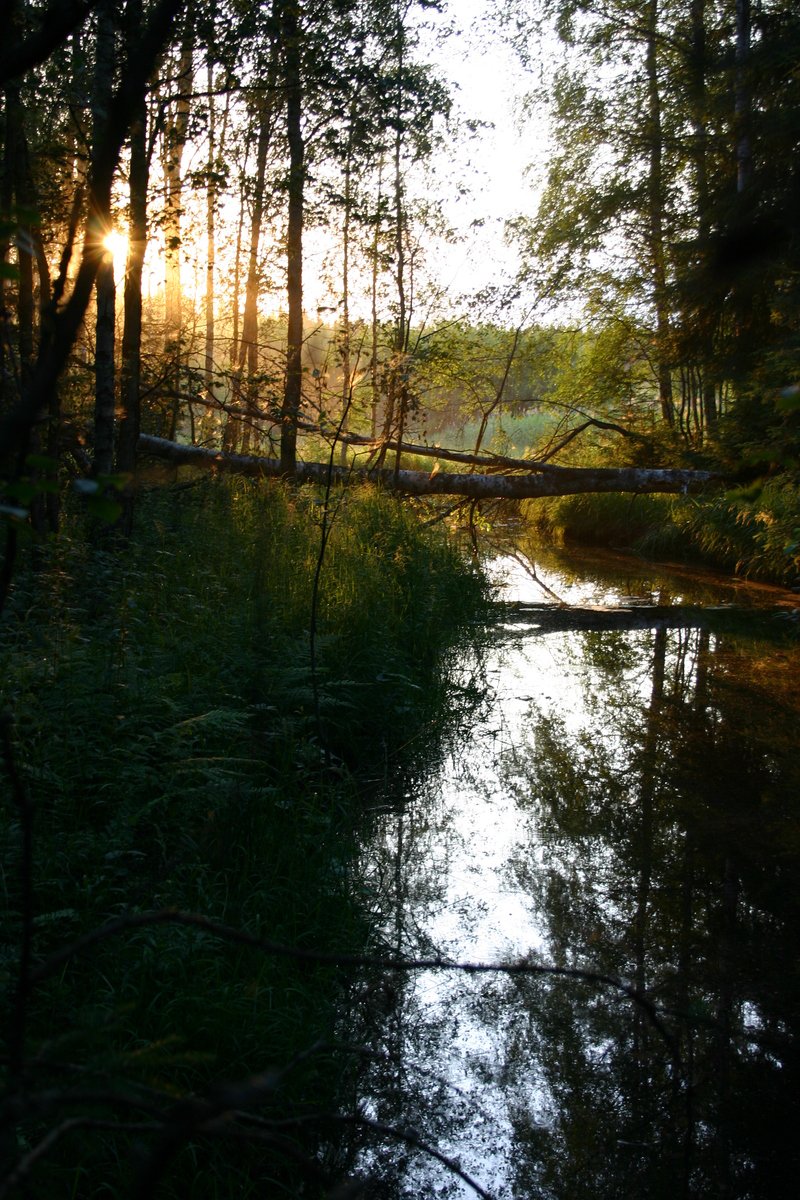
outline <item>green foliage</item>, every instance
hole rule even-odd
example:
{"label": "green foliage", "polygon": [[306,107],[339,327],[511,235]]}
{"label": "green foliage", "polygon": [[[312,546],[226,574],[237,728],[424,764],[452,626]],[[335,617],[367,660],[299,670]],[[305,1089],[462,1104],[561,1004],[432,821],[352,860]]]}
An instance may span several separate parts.
{"label": "green foliage", "polygon": [[567,496],[528,505],[528,516],[544,535],[561,537],[565,540],[631,550],[646,557],[701,562],[756,579],[785,583],[794,583],[800,569],[800,489],[792,479],[779,477],[750,487],[703,498],[613,494]]}
{"label": "green foliage", "polygon": [[[530,453],[552,428],[553,418],[538,408],[519,414],[497,410],[489,416],[480,451],[502,454],[513,457],[520,457]],[[472,419],[459,431],[445,431],[446,444],[450,447],[470,452],[474,450],[481,419]]]}
{"label": "green foliage", "polygon": [[557,532],[565,539],[588,544],[600,544],[630,548],[654,526],[662,522],[669,502],[660,497],[647,495],[638,496],[615,493],[603,493],[567,496],[527,503],[526,511],[536,526],[553,534]]}
{"label": "green foliage", "polygon": [[[410,756],[402,747],[429,721],[438,663],[460,618],[480,602],[482,584],[442,538],[424,530],[404,507],[368,490],[340,498],[322,579],[317,671],[321,720],[316,722],[307,635],[312,582],[319,542],[319,501],[312,495],[254,483],[201,483],[178,496],[153,492],[140,504],[140,534],[129,548],[99,549],[80,536],[81,509],[72,516],[73,535],[40,552],[41,570],[18,578],[0,642],[1,704],[14,715],[17,768],[36,806],[34,849],[37,959],[118,913],[173,907],[197,912],[279,942],[317,949],[360,951],[372,935],[358,902],[357,833],[365,792],[385,787]],[[142,928],[103,942],[37,989],[30,1012],[27,1051],[39,1057],[37,1084],[58,1087],[105,1079],[104,1089],[165,1098],[201,1092],[212,1083],[285,1068],[295,1055],[334,1036],[344,980],[337,971],[222,943],[202,931],[166,925]],[[284,1077],[261,1114],[312,1113],[283,1154],[193,1138],[167,1175],[158,1195],[195,1197],[276,1195],[294,1179],[292,1155],[313,1158],[319,1133],[312,1114],[334,1109],[344,1062],[314,1053]],[[62,1139],[32,1175],[31,1196],[121,1194],[130,1173],[128,1135],[92,1130]],[[13,984],[16,953],[14,929],[21,912],[19,823],[6,817],[2,830],[6,916],[2,969]],[[53,1124],[47,1113],[20,1126],[20,1136],[34,1146]],[[52,1062],[77,1064],[65,1080]],[[109,1111],[99,1102],[88,1109],[98,1117]]]}

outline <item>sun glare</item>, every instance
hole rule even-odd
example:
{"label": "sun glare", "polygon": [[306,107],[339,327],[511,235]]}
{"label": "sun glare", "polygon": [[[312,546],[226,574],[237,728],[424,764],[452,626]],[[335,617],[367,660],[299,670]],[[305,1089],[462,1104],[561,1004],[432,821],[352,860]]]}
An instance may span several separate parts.
{"label": "sun glare", "polygon": [[106,250],[111,253],[113,260],[115,280],[119,280],[123,278],[126,266],[128,247],[128,239],[126,235],[114,229],[104,237],[103,244]]}

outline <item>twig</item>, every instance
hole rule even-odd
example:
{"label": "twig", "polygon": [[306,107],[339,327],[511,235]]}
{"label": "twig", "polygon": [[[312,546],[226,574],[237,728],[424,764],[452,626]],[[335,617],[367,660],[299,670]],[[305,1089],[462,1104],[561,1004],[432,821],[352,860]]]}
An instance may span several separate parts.
{"label": "twig", "polygon": [[76,1129],[97,1129],[136,1133],[147,1132],[156,1132],[161,1128],[160,1124],[153,1122],[122,1122],[85,1116],[69,1118],[49,1131],[24,1157],[20,1159],[10,1173],[0,1180],[0,1198],[5,1197],[15,1186],[23,1181],[37,1161],[46,1155],[49,1150],[67,1134]]}
{"label": "twig", "polygon": [[[65,1105],[105,1105],[110,1107],[131,1108],[155,1117],[163,1118],[165,1110],[157,1104],[141,1097],[125,1095],[122,1091],[103,1089],[76,1089],[52,1088],[41,1092],[28,1091],[12,1093],[5,1099],[0,1110],[0,1128],[31,1115],[40,1116]],[[166,1101],[171,1109],[174,1105],[175,1097],[165,1094],[155,1098]]]}
{"label": "twig", "polygon": [[507,554],[510,558],[519,564],[532,580],[535,583],[548,595],[554,599],[560,606],[567,607],[568,603],[544,583],[539,577],[534,564],[522,551],[516,549]]}
{"label": "twig", "polygon": [[[133,1200],[148,1200],[154,1194],[157,1183],[182,1144],[198,1131],[225,1136],[237,1136],[229,1123],[229,1117],[239,1116],[238,1110],[257,1105],[276,1090],[289,1073],[301,1062],[319,1052],[323,1044],[318,1042],[297,1054],[280,1070],[271,1071],[231,1084],[215,1087],[204,1097],[190,1097],[175,1106],[165,1121],[160,1139],[138,1170],[132,1192]],[[298,1161],[308,1168],[313,1166],[305,1156],[300,1156],[294,1151]],[[274,1141],[274,1135],[268,1139]]]}
{"label": "twig", "polygon": [[393,1138],[422,1151],[446,1167],[484,1200],[493,1200],[491,1193],[486,1190],[464,1170],[456,1160],[446,1155],[434,1146],[424,1140],[416,1130],[410,1127],[401,1128],[380,1122],[362,1115],[343,1115],[335,1116],[336,1123],[360,1126]]}
{"label": "twig", "polygon": [[31,985],[50,977],[74,956],[109,938],[133,929],[156,925],[169,924],[202,930],[231,943],[250,947],[275,956],[292,958],[298,961],[341,967],[372,968],[380,970],[403,972],[430,970],[456,971],[467,974],[505,974],[511,976],[549,976],[596,984],[613,989],[641,1008],[669,1048],[677,1068],[680,1062],[676,1039],[663,1024],[659,1010],[651,999],[633,986],[616,977],[598,971],[536,963],[525,957],[511,962],[458,962],[439,956],[418,959],[386,958],[374,955],[314,951],[285,945],[215,921],[203,915],[172,909],[162,909],[121,915],[88,932],[54,953],[31,972],[29,979]]}
{"label": "twig", "polygon": [[[404,1143],[421,1151],[439,1162],[459,1178],[483,1200],[493,1200],[492,1194],[486,1190],[461,1167],[457,1160],[445,1154],[423,1138],[417,1130],[410,1126],[399,1126],[387,1124],[361,1114],[319,1113],[281,1119],[274,1122],[262,1121],[255,1128],[262,1127],[265,1140],[272,1142],[276,1139],[273,1131],[280,1129],[288,1130],[322,1122],[334,1124],[362,1127]],[[252,1141],[253,1134],[228,1127],[225,1132],[230,1136]],[[142,1193],[141,1200],[146,1200]]]}

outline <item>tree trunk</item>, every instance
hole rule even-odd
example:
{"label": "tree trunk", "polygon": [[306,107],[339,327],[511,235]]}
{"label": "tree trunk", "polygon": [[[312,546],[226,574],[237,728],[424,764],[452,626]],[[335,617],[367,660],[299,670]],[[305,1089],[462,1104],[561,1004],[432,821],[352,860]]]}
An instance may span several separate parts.
{"label": "tree trunk", "polygon": [[286,97],[286,118],[289,155],[287,246],[287,290],[288,318],[286,375],[281,418],[280,459],[282,475],[293,476],[296,468],[297,425],[302,399],[303,287],[303,235],[305,168],[305,151],[302,127],[301,32],[296,0],[281,0],[281,24],[283,47],[283,72]]}
{"label": "tree trunk", "polygon": [[[142,291],[143,265],[147,240],[147,191],[149,172],[146,138],[147,114],[143,95],[133,115],[130,134],[129,199],[129,242],[124,289],[124,307],[120,393],[121,409],[117,454],[117,470],[133,475],[136,465],[136,453],[141,420],[140,403],[141,381]],[[129,0],[126,9],[126,32],[128,39],[134,38],[142,20],[142,0]],[[122,527],[127,536],[131,534],[133,519],[133,489],[128,487],[124,496]]]}
{"label": "tree trunk", "polygon": [[[662,625],[656,629],[654,637],[651,695],[646,717],[641,759],[642,767],[638,790],[639,828],[635,837],[638,872],[636,891],[636,909],[633,921],[633,950],[635,987],[640,994],[646,994],[648,984],[647,975],[647,937],[652,879],[655,814],[655,798],[658,776],[657,768],[660,726],[664,687],[666,648],[666,627]],[[645,1074],[644,1041],[646,1034],[646,1024],[639,1009],[634,1028],[634,1050],[639,1070],[638,1077],[640,1081]]]}
{"label": "tree trunk", "polygon": [[29,193],[25,164],[25,133],[23,123],[23,111],[18,89],[9,89],[8,101],[14,105],[15,112],[13,120],[16,134],[13,145],[14,191],[19,211],[17,229],[18,261],[17,308],[17,325],[20,377],[23,388],[29,383],[34,363],[34,252],[33,233],[28,214],[33,207],[33,198]]}
{"label": "tree trunk", "polygon": [[371,416],[370,427],[372,439],[377,439],[380,403],[379,364],[378,347],[379,341],[378,298],[379,256],[382,199],[383,161],[381,157],[378,173],[378,188],[374,224],[374,232],[371,249],[371,342],[370,365],[371,399]]}
{"label": "tree trunk", "polygon": [[[339,428],[340,434],[346,432],[347,415],[350,407],[352,395],[351,328],[350,315],[350,230],[352,199],[351,191],[352,157],[352,118],[352,112],[345,167],[342,263],[342,312],[339,349],[342,376],[341,387],[341,410]],[[346,443],[341,442],[342,466],[346,460]]]}
{"label": "tree trunk", "polygon": [[737,192],[741,194],[747,191],[753,179],[753,168],[751,134],[751,101],[749,75],[751,52],[751,0],[736,0],[735,87],[734,107],[735,113],[737,177]]}
{"label": "tree trunk", "polygon": [[[690,15],[689,90],[691,123],[694,139],[692,156],[695,179],[698,247],[702,261],[707,258],[710,236],[710,200],[708,175],[707,85],[706,0],[691,0]],[[713,332],[717,314],[707,305],[696,313],[698,345],[698,357],[701,374],[702,408],[706,432],[711,435],[716,428],[718,412],[715,382],[713,376]]]}
{"label": "tree trunk", "polygon": [[[397,86],[395,120],[394,163],[395,251],[395,275],[398,307],[394,341],[394,361],[390,378],[390,401],[387,407],[387,425],[384,434],[387,439],[392,435],[391,422],[397,415],[397,442],[402,443],[404,435],[408,395],[406,364],[408,348],[407,300],[405,282],[405,216],[402,165],[403,136],[405,131],[403,116],[403,81],[405,38],[400,9],[398,5],[396,34],[397,40]],[[401,455],[398,449],[395,459],[395,475],[400,471]]]}
{"label": "tree trunk", "polygon": [[[359,481],[372,482],[407,495],[460,495],[475,499],[500,498],[509,500],[597,492],[653,493],[682,493],[699,491],[719,477],[710,472],[673,469],[619,468],[565,468],[545,464],[525,475],[492,475],[380,469],[356,469],[336,467],[323,463],[298,463],[294,475],[297,481],[325,485],[329,479],[342,484]],[[189,465],[253,477],[277,477],[285,474],[282,460],[253,456],[226,454],[200,447],[184,445],[148,435],[141,435],[139,442],[141,452],[178,465]]]}
{"label": "tree trunk", "polygon": [[174,110],[163,134],[163,165],[166,189],[163,223],[165,243],[165,353],[171,362],[172,400],[170,433],[173,437],[176,433],[180,389],[182,318],[181,249],[182,227],[182,160],[187,137],[190,112],[190,98],[193,79],[194,17],[193,10],[190,5],[185,11],[182,38],[176,80],[178,94]]}
{"label": "tree trunk", "polygon": [[[9,259],[13,240],[10,223],[7,231],[3,221],[0,225],[0,263],[8,270],[0,273],[0,411],[20,401],[17,379],[17,366],[14,360],[14,334],[10,305],[6,301],[6,292],[10,290],[10,279],[13,275],[14,263]],[[12,78],[4,81],[3,96],[3,155],[0,179],[0,215],[9,219],[14,209],[15,184],[17,173],[18,145],[23,135],[23,113],[18,79]],[[3,15],[4,33],[8,42],[16,44],[22,41],[25,31],[25,18],[21,0],[10,0]],[[21,251],[17,247],[17,258],[21,258]]]}
{"label": "tree trunk", "polygon": [[[238,357],[240,371],[246,369],[251,380],[258,372],[258,313],[259,287],[259,251],[264,213],[265,178],[267,161],[272,140],[274,118],[273,103],[274,65],[270,69],[270,78],[266,95],[261,97],[257,114],[258,124],[258,135],[256,159],[256,173],[250,229],[245,303]],[[248,392],[248,402],[252,399],[250,386]]]}
{"label": "tree trunk", "polygon": [[216,207],[216,112],[214,96],[213,63],[210,56],[207,65],[208,111],[208,150],[206,192],[206,256],[204,381],[208,394],[213,396],[215,337],[215,321]]}
{"label": "tree trunk", "polygon": [[[115,287],[113,258],[102,242],[111,229],[110,201],[100,214],[100,228],[95,232],[101,244],[97,247],[100,258],[96,281],[94,450],[92,464],[94,475],[111,475],[113,468],[115,418]],[[92,112],[93,144],[99,144],[111,107],[115,61],[115,34],[113,14],[114,8],[110,0],[104,0],[98,11],[97,20],[95,78]]]}
{"label": "tree trunk", "polygon": [[649,0],[646,11],[647,24],[645,57],[648,109],[647,133],[649,149],[648,202],[649,241],[654,304],[656,315],[656,351],[659,398],[662,417],[670,427],[674,424],[674,405],[671,370],[669,364],[671,333],[666,281],[665,244],[663,227],[664,205],[663,160],[663,139],[658,71],[657,42],[658,0]]}
{"label": "tree trunk", "polygon": [[125,84],[114,96],[110,114],[99,143],[94,145],[89,186],[89,204],[82,256],[69,300],[52,315],[51,330],[44,352],[39,356],[30,386],[18,402],[0,415],[0,459],[7,461],[25,442],[31,429],[52,400],[53,392],[76,339],[90,301],[95,278],[102,255],[102,241],[107,231],[102,216],[110,211],[111,188],[122,144],[138,100],[145,91],[155,63],[169,36],[180,0],[157,0],[146,26],[126,65]]}
{"label": "tree trunk", "polygon": [[[230,363],[234,405],[241,400],[241,383],[239,363],[240,303],[241,260],[245,209],[245,189],[247,165],[250,144],[248,135],[245,147],[245,157],[239,181],[239,212],[234,257],[233,293],[232,298],[232,334],[229,359]],[[241,424],[237,417],[229,413],[225,422],[222,439],[223,448],[227,453],[237,448]]]}

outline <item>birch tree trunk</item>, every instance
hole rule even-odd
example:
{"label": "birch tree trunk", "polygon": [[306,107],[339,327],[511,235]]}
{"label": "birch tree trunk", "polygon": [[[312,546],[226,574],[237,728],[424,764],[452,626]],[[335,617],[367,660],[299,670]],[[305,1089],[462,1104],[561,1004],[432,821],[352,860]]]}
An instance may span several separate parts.
{"label": "birch tree trunk", "polygon": [[[710,197],[708,175],[707,82],[706,0],[691,0],[690,15],[690,32],[689,93],[691,121],[694,140],[692,155],[695,181],[697,224],[697,236],[701,255],[707,254],[710,236]],[[701,373],[702,407],[706,432],[713,433],[716,427],[718,414],[715,381],[713,375],[713,331],[714,315],[706,309],[698,314],[699,356]]]}
{"label": "birch tree trunk", "polygon": [[[479,499],[497,498],[510,500],[596,492],[655,493],[686,493],[700,490],[720,478],[712,472],[680,469],[616,468],[571,468],[532,463],[529,473],[512,475],[452,473],[370,468],[335,467],[328,463],[297,463],[293,477],[298,481],[326,486],[330,481],[344,485],[360,481],[371,482],[406,495],[451,495]],[[200,447],[185,445],[148,435],[140,435],[140,451],[176,465],[186,465],[257,478],[285,476],[282,460],[257,456],[228,454]]]}
{"label": "birch tree trunk", "polygon": [[649,244],[654,304],[656,314],[657,368],[659,397],[662,419],[672,427],[675,418],[671,369],[669,363],[671,333],[666,278],[665,243],[663,225],[665,193],[663,175],[663,135],[658,70],[657,44],[659,0],[649,0],[646,10],[646,29],[645,62],[648,110],[647,131],[649,160],[647,189],[648,195]]}
{"label": "birch tree trunk", "polygon": [[[147,239],[147,192],[149,173],[146,137],[147,131],[147,115],[145,99],[142,94],[132,116],[130,135],[129,199],[129,241],[124,288],[120,394],[120,421],[117,452],[117,469],[123,473],[134,474],[140,423],[142,308],[142,278]],[[133,41],[142,21],[142,0],[129,0],[126,9],[126,37]],[[133,488],[128,488],[125,494],[122,527],[127,536],[131,533],[133,518]]]}
{"label": "birch tree trunk", "polygon": [[287,246],[287,292],[288,316],[286,378],[281,416],[280,459],[282,475],[294,476],[296,464],[297,424],[301,408],[302,392],[303,292],[303,247],[305,151],[302,123],[301,31],[297,4],[292,0],[281,0],[281,21],[283,60],[283,77],[286,99],[286,122],[289,156]]}
{"label": "birch tree trunk", "polygon": [[207,66],[208,112],[208,149],[206,191],[206,249],[204,381],[209,396],[213,396],[215,336],[216,205],[217,186],[216,108],[214,98],[213,64],[210,54]]}
{"label": "birch tree trunk", "polygon": [[170,423],[170,435],[174,436],[176,431],[180,388],[182,323],[181,244],[182,240],[183,192],[182,163],[187,136],[190,111],[190,99],[193,80],[193,56],[195,29],[191,5],[185,12],[181,45],[176,77],[177,97],[163,136],[163,166],[166,192],[163,222],[165,245],[165,324],[164,337],[165,353],[171,361],[172,389],[173,393]]}
{"label": "birch tree trunk", "polygon": [[[95,235],[101,244],[96,248],[100,258],[96,280],[94,447],[92,465],[94,475],[110,475],[113,469],[115,418],[115,306],[116,298],[113,257],[103,244],[103,239],[111,230],[110,194],[105,210],[98,214],[99,226]],[[103,0],[97,14],[95,77],[92,109],[93,145],[101,144],[103,131],[108,120],[112,101],[115,60],[114,4],[109,0]]]}

